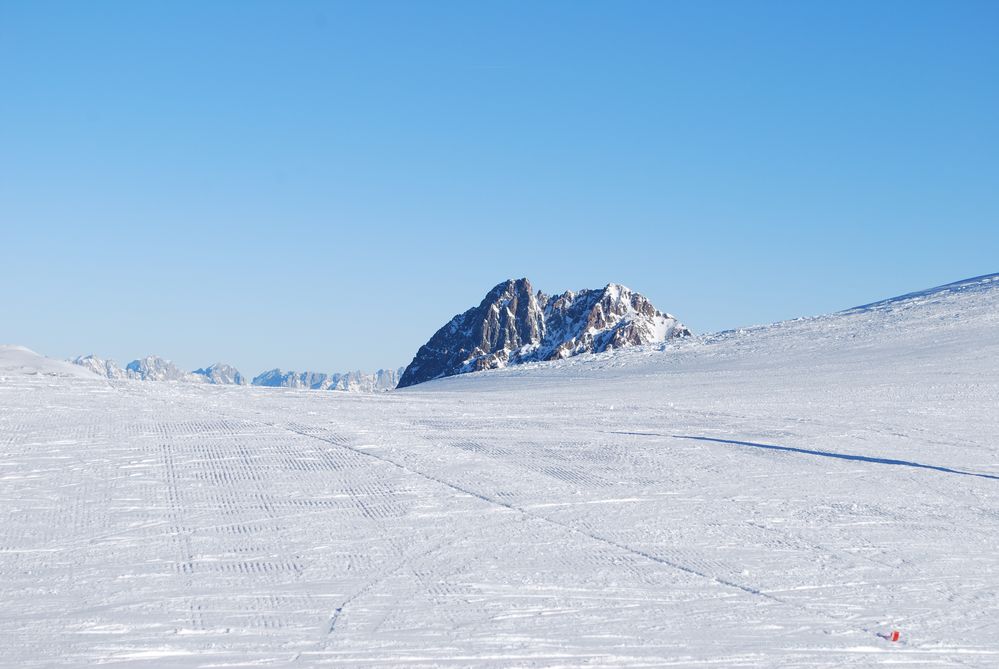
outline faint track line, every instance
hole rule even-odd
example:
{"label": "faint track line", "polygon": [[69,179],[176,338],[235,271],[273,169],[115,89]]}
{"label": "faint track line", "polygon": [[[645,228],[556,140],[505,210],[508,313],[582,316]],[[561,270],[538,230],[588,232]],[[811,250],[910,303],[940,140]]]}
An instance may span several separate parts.
{"label": "faint track line", "polygon": [[[526,518],[560,528],[572,533],[606,545],[656,564],[714,583],[719,586],[801,611],[811,615],[818,614],[844,623],[844,616],[812,607],[808,607],[772,594],[755,587],[708,573],[678,561],[656,555],[650,552],[632,547],[597,533],[547,516],[532,512],[516,504],[491,497],[473,489],[409,466],[385,455],[374,453],[352,445],[340,434],[318,433],[318,428],[296,425],[292,427],[278,423],[250,419],[250,421],[259,425],[317,440],[392,466],[397,469],[497,507],[509,510]],[[367,585],[362,592],[356,593],[331,614],[328,634],[334,630],[346,604],[370,589]],[[868,635],[874,635],[878,632],[869,627],[848,622],[851,627]],[[682,437],[678,435],[663,435],[646,433],[647,436]],[[380,580],[388,578],[390,574],[382,576]],[[400,564],[395,569],[402,568],[405,564]]]}
{"label": "faint track line", "polygon": [[[495,499],[487,495],[424,472],[412,468],[386,456],[366,451],[350,445],[342,440],[335,441],[297,430],[275,423],[262,423],[270,427],[326,442],[385,463],[411,474],[420,477],[495,506],[501,507],[534,520],[556,526],[571,532],[661,565],[703,579],[713,582],[720,586],[735,590],[811,613],[816,611],[765,592],[759,589],[701,571],[678,562],[641,550],[552,518],[529,511],[513,503]],[[858,628],[868,633],[873,633],[869,628]],[[337,610],[333,622],[340,615]]]}

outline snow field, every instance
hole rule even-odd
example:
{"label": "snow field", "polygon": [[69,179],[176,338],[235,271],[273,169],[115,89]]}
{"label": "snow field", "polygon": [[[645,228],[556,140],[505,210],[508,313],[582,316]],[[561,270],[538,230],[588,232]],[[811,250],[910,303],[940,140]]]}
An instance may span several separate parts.
{"label": "snow field", "polygon": [[[9,373],[0,386],[0,666],[89,666],[100,662],[125,667],[319,666],[576,666],[868,667],[877,665],[994,667],[999,659],[999,291],[985,282],[973,289],[932,293],[864,310],[723,334],[661,350],[642,349],[463,376],[382,395],[120,381]],[[878,636],[894,629],[902,630],[898,644]]]}

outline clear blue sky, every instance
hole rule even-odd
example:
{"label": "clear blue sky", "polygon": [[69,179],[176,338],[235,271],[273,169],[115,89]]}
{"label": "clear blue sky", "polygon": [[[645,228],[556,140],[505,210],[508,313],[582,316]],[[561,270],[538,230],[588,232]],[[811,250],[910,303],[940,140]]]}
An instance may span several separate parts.
{"label": "clear blue sky", "polygon": [[6,2],[0,3],[0,342],[22,343],[54,357],[94,351],[123,361],[156,352],[190,369],[222,358],[252,375],[270,367],[329,371],[405,364],[433,331],[504,278],[526,276],[547,292],[625,282],[701,332],[826,312],[999,269],[999,2],[983,2],[282,2]]}

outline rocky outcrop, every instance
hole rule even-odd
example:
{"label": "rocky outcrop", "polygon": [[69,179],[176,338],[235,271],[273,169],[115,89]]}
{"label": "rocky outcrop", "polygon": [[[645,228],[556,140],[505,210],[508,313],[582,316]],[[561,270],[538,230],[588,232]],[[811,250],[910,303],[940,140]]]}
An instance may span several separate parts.
{"label": "rocky outcrop", "polygon": [[529,281],[525,278],[506,281],[493,288],[478,306],[456,316],[421,347],[399,381],[399,387],[405,387],[436,378],[529,362],[555,359],[625,347],[659,343],[691,335],[690,331],[670,314],[658,311],[645,297],[619,284],[610,284],[602,289],[568,292],[552,297],[533,290]]}
{"label": "rocky outcrop", "polygon": [[509,360],[510,354],[538,344],[545,334],[544,304],[538,299],[547,299],[540,293],[534,294],[527,278],[507,281],[494,287],[476,307],[456,316],[436,333],[419,351],[402,376],[398,387],[404,387],[432,379],[464,372],[504,366]]}

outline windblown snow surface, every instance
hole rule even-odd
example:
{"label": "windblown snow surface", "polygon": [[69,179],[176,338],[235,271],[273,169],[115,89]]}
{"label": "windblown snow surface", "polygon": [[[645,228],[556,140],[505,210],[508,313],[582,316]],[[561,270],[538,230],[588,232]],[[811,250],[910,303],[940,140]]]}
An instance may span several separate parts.
{"label": "windblown snow surface", "polygon": [[[999,666],[999,280],[992,277],[837,314],[720,334],[659,349],[636,349],[455,377],[391,393],[371,395],[207,385],[144,384],[28,374],[4,376],[0,386],[0,662],[4,666],[246,667],[275,666],[621,666],[738,667]],[[897,644],[880,637],[894,628],[902,633]]]}

